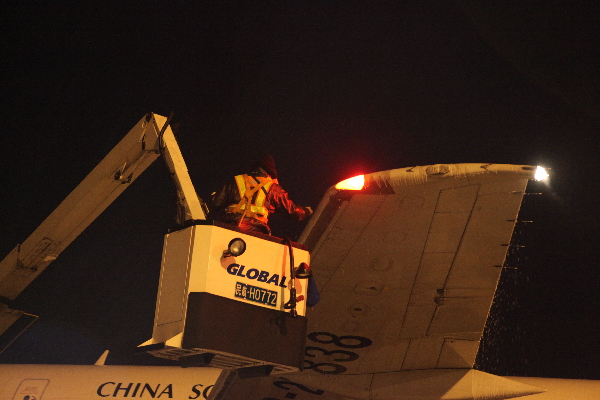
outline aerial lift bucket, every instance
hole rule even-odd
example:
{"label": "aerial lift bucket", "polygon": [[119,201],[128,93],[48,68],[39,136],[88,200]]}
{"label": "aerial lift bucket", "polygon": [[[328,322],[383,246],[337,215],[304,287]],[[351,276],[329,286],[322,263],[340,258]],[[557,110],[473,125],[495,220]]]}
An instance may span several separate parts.
{"label": "aerial lift bucket", "polygon": [[309,253],[303,245],[266,235],[245,231],[231,225],[210,221],[199,221],[194,225],[165,235],[161,271],[152,338],[138,348],[155,356],[179,361],[182,366],[206,366],[229,369],[257,370],[259,375],[294,372],[302,368],[307,323],[306,318],[307,280],[292,276],[294,266],[304,267],[308,265]]}

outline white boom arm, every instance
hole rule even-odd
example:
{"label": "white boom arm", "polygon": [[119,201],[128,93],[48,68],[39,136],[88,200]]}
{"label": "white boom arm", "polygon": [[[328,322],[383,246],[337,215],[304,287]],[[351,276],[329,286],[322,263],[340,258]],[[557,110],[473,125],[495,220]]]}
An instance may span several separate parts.
{"label": "white boom arm", "polygon": [[183,219],[206,219],[205,214],[191,181],[181,152],[166,118],[149,112],[129,132],[23,243],[15,247],[0,263],[0,336],[17,319],[24,313],[9,309],[7,303],[12,300],[19,294],[86,228],[162,153],[177,186],[178,197],[183,213]]}
{"label": "white boom arm", "polygon": [[[206,219],[205,211],[202,206],[202,203],[195,190],[188,172],[182,153],[171,129],[168,124],[162,135],[162,139],[160,143],[160,147],[167,166],[174,180],[177,187],[179,205],[183,208],[183,214],[180,218],[180,223],[190,220],[202,220]],[[163,127],[168,121],[165,117],[154,114],[155,128]]]}

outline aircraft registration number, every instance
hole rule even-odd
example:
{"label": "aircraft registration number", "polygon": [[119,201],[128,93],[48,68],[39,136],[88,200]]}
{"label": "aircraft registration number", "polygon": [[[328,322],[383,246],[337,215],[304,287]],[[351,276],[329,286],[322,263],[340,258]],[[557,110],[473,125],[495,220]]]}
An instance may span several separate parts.
{"label": "aircraft registration number", "polygon": [[236,282],[235,291],[235,297],[262,304],[274,307],[278,306],[277,305],[277,292],[246,284],[244,283]]}

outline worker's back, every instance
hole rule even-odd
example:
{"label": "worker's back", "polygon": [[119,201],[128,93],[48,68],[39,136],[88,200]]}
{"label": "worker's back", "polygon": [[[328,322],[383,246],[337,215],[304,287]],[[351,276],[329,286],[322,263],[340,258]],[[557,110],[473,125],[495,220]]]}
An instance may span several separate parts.
{"label": "worker's back", "polygon": [[236,176],[225,184],[221,190],[213,195],[210,218],[235,225],[243,229],[269,234],[271,233],[268,223],[269,215],[278,210],[299,221],[304,219],[312,214],[312,208],[299,206],[289,199],[288,193],[279,184],[277,178],[277,172],[273,158],[267,154],[263,154],[252,163],[249,173]]}

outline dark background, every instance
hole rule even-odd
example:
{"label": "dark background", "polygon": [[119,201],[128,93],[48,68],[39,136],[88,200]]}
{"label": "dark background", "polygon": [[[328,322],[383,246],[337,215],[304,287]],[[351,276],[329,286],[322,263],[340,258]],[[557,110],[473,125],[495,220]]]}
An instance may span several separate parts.
{"label": "dark background", "polygon": [[[600,379],[599,328],[598,212],[599,92],[599,8],[588,1],[509,2],[421,1],[392,2],[181,2],[107,5],[57,2],[43,6],[27,2],[3,2],[0,27],[2,100],[0,110],[2,193],[0,254],[4,255],[31,233],[147,111],[167,115],[174,110],[178,138],[195,185],[204,200],[230,176],[242,172],[257,152],[269,151],[276,159],[281,182],[297,203],[315,206],[328,186],[355,174],[418,165],[474,162],[542,165],[553,169],[550,184],[532,184],[524,203],[522,219],[535,223],[518,223],[514,243],[525,247],[512,247],[479,357],[478,368],[499,374]],[[93,363],[105,348],[112,350],[108,364],[159,364],[150,356],[131,354],[131,349],[150,338],[163,236],[174,223],[174,193],[161,161],[156,163],[18,297],[13,306],[41,317],[0,359],[1,363]],[[298,236],[303,226],[275,220],[275,234]]]}

